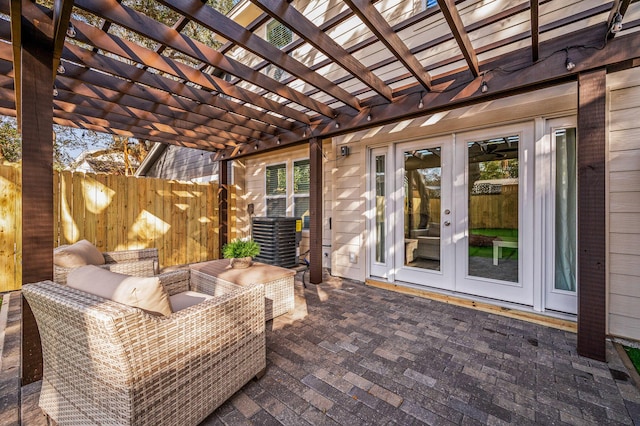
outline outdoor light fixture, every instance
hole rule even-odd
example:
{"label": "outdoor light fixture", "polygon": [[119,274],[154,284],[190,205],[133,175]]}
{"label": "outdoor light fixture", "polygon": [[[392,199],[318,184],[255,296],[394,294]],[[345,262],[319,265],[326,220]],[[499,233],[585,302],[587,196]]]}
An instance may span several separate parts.
{"label": "outdoor light fixture", "polygon": [[71,22],[70,22],[68,26],[68,28],[66,32],[66,35],[71,38],[75,38],[76,36],[76,32],[75,28]]}
{"label": "outdoor light fixture", "polygon": [[481,84],[481,91],[482,93],[486,93],[488,90],[488,84],[483,80]]}
{"label": "outdoor light fixture", "polygon": [[57,73],[60,74],[64,74],[66,71],[63,65],[61,64],[59,64],[57,68]]}
{"label": "outdoor light fixture", "polygon": [[622,22],[623,16],[618,12],[617,11],[611,23],[610,32],[614,34],[619,32],[621,31],[623,27]]}

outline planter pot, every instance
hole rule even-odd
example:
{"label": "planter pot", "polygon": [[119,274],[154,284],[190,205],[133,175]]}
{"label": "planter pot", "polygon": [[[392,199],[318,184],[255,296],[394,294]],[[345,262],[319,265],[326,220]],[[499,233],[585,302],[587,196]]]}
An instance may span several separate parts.
{"label": "planter pot", "polygon": [[252,257],[245,257],[241,258],[231,258],[230,260],[230,264],[232,268],[237,269],[242,269],[247,268],[252,265]]}

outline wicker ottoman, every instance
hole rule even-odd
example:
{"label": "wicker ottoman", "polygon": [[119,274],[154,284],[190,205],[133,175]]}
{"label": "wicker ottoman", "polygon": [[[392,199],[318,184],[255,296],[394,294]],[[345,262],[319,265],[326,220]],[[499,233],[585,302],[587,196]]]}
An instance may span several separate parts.
{"label": "wicker ottoman", "polygon": [[265,317],[267,321],[290,311],[294,309],[294,281],[295,271],[277,266],[254,262],[251,267],[244,269],[231,269],[229,259],[221,259],[189,265],[192,272],[192,280],[198,281],[199,277],[210,280],[217,281],[243,286],[258,283],[264,284],[265,292]]}

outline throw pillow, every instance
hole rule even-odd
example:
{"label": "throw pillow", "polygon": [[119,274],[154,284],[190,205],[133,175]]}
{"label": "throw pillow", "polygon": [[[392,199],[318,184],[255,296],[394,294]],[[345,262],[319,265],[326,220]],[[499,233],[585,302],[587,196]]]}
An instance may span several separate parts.
{"label": "throw pillow", "polygon": [[74,288],[120,303],[142,309],[152,314],[169,316],[172,312],[168,294],[160,282],[159,277],[135,277],[123,274],[115,273],[93,265],[86,265],[73,270],[68,274],[67,285]]}
{"label": "throw pillow", "polygon": [[102,254],[93,244],[86,240],[81,240],[69,246],[60,247],[54,250],[54,264],[62,267],[73,268],[86,265],[100,265],[105,263],[105,260]]}

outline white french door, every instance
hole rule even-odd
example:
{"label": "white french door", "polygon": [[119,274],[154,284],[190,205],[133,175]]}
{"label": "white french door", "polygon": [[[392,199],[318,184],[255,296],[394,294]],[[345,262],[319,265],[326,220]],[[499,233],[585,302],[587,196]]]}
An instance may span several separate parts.
{"label": "white french door", "polygon": [[395,157],[396,164],[394,197],[395,203],[395,279],[427,286],[453,290],[455,261],[452,241],[454,225],[454,216],[452,210],[452,189],[453,149],[451,137],[446,137],[401,144],[397,145]]}
{"label": "white french door", "polygon": [[[575,118],[522,123],[397,144],[391,147],[372,149],[369,161],[369,276],[530,306],[537,310],[550,310],[568,313],[576,313],[577,190]],[[535,122],[539,131],[534,139]]]}
{"label": "white french door", "polygon": [[533,227],[534,219],[534,140],[532,123],[523,123],[456,135],[455,150],[456,177],[454,187],[456,222],[455,234],[456,272],[455,289],[459,292],[532,306],[534,301],[533,281],[534,239]]}
{"label": "white french door", "polygon": [[532,259],[533,255],[533,210],[532,206],[533,178],[532,157],[533,141],[533,125],[525,123],[442,137],[397,144],[394,153],[394,171],[390,170],[388,149],[371,150],[370,168],[369,234],[372,242],[369,246],[370,275],[408,283],[529,305],[533,305]]}

